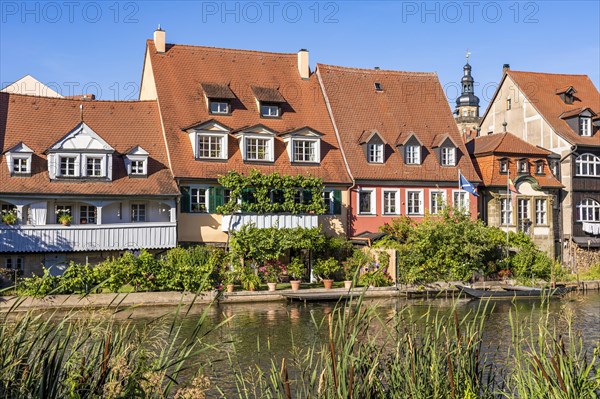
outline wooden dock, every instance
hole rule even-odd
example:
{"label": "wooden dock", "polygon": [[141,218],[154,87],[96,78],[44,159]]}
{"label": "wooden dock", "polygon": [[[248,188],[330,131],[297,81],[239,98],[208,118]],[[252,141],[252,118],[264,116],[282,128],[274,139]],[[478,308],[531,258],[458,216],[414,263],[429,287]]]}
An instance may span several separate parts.
{"label": "wooden dock", "polygon": [[347,300],[360,297],[360,293],[345,290],[343,291],[317,292],[309,292],[308,290],[304,292],[300,291],[296,292],[289,292],[281,293],[282,296],[291,301],[304,301],[302,302],[318,301],[322,302],[329,301],[334,301]]}

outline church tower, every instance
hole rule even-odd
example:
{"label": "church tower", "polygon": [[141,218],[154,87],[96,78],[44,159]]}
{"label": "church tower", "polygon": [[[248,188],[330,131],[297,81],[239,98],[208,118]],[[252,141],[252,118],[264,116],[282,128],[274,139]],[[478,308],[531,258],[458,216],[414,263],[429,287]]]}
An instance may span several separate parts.
{"label": "church tower", "polygon": [[461,95],[457,98],[455,111],[457,124],[460,132],[464,140],[468,141],[478,135],[478,129],[480,121],[479,108],[479,99],[474,93],[474,80],[471,74],[471,66],[469,63],[469,59],[470,53],[467,51],[466,57],[467,61],[463,68],[464,73],[461,82]]}

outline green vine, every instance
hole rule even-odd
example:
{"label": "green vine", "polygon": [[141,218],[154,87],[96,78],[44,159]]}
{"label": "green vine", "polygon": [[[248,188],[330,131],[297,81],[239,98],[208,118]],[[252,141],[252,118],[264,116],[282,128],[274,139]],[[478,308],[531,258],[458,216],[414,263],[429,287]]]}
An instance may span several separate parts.
{"label": "green vine", "polygon": [[225,189],[229,189],[231,194],[229,202],[217,207],[216,211],[220,214],[232,214],[239,211],[262,214],[267,213],[277,213],[282,212],[296,214],[306,213],[323,214],[326,210],[323,198],[323,184],[322,179],[309,176],[296,176],[280,175],[279,173],[265,174],[253,169],[246,175],[231,170],[225,175],[221,176],[218,181]]}

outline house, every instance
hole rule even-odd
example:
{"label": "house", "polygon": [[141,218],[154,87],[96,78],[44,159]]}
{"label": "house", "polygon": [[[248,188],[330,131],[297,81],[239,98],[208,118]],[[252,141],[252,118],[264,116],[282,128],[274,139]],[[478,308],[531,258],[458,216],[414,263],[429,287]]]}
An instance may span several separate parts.
{"label": "house", "polygon": [[[140,94],[140,100],[158,100],[164,139],[168,149],[168,161],[182,194],[178,215],[178,238],[182,243],[226,243],[230,226],[235,230],[250,223],[260,226],[297,227],[322,227],[330,234],[345,234],[346,190],[351,184],[316,76],[310,71],[308,50],[285,54],[173,44],[166,44],[166,31],[157,30],[147,45]],[[230,223],[216,212],[218,206],[231,200],[229,192],[219,185],[218,178],[232,171],[248,174],[253,169],[266,174],[277,173],[290,176],[310,176],[323,179],[325,187],[323,198],[327,207],[326,215],[292,214],[257,214],[239,213],[232,216],[236,221]],[[282,201],[278,192],[282,187],[271,187],[271,202]],[[298,187],[297,201],[307,201],[302,191]],[[252,200],[247,198],[238,198],[239,202]]]}
{"label": "house", "polygon": [[[511,133],[505,132],[476,138],[470,141],[466,145],[475,167],[483,182],[480,190],[479,207],[480,216],[488,225],[514,232],[520,231],[528,235],[537,246],[551,257],[560,252],[558,209],[560,205],[558,199],[562,185],[550,169],[550,163],[559,157],[549,151],[526,142]],[[512,193],[513,188],[517,193]]]}
{"label": "house", "polygon": [[[502,131],[504,122],[510,131],[529,143],[549,150],[560,155],[560,159],[552,160],[551,167],[564,186],[559,199],[562,211],[561,220],[561,239],[564,245],[573,244],[580,249],[600,248],[600,117],[600,94],[587,75],[556,74],[532,72],[513,71],[506,64],[501,82],[482,120],[481,134],[494,134]],[[577,248],[564,252],[564,259],[576,268],[573,255]],[[586,254],[585,263],[590,260]]]}
{"label": "house", "polygon": [[41,265],[62,267],[70,261],[94,263],[127,250],[147,249],[157,252],[177,245],[176,205],[179,192],[169,169],[156,102],[90,101],[0,93],[0,206],[2,211],[17,214],[17,224],[0,223],[0,267],[22,270],[25,275],[41,273]]}
{"label": "house", "polygon": [[470,211],[473,218],[477,218],[477,203],[469,193],[458,188],[459,172],[476,184],[480,181],[463,142],[438,78],[435,73],[407,72],[349,68],[318,64],[317,72],[334,126],[343,150],[345,163],[353,182],[349,197],[349,237],[377,232],[380,226],[401,215],[406,215],[418,221],[428,213],[437,214],[446,203]]}

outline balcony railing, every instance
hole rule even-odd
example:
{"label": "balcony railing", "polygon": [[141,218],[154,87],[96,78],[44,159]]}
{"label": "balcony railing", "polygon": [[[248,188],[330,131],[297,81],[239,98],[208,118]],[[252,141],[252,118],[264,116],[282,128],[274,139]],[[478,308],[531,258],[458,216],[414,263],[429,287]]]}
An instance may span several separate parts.
{"label": "balcony railing", "polygon": [[228,232],[231,225],[231,231],[239,231],[242,226],[251,224],[258,228],[268,228],[272,227],[285,228],[295,228],[299,227],[306,228],[311,228],[318,227],[319,225],[318,215],[304,214],[296,215],[298,214],[237,214],[233,215],[224,215],[222,221],[222,231]]}
{"label": "balcony railing", "polygon": [[159,249],[175,247],[177,238],[176,223],[172,222],[160,223],[127,223],[96,225],[73,225],[69,226],[55,225],[33,226],[28,225],[0,226],[0,252],[57,252],[144,249]]}

